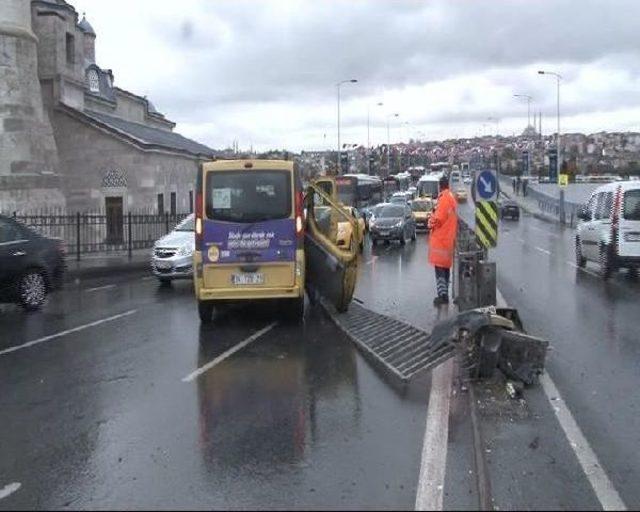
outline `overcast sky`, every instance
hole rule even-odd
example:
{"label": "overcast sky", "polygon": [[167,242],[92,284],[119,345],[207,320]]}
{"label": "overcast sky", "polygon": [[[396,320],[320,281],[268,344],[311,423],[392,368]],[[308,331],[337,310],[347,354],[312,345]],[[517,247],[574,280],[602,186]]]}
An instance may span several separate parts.
{"label": "overcast sky", "polygon": [[[354,77],[359,83],[342,86],[342,142],[367,144],[367,105],[371,105],[371,144],[387,142],[386,116],[399,113],[391,122],[391,142],[420,136],[429,140],[494,133],[510,134],[522,131],[527,123],[527,100],[513,98],[514,93],[533,95],[532,110],[543,112],[543,133],[555,132],[556,86],[553,77],[537,75],[538,68],[562,73],[562,132],[640,131],[640,0],[556,0],[302,1],[182,0],[178,2],[151,0],[68,0],[89,19],[97,33],[97,64],[114,71],[116,86],[150,97],[159,110],[178,123],[176,130],[218,149],[238,140],[241,148],[327,149],[337,147],[336,82]],[[498,127],[489,117],[501,119]]]}

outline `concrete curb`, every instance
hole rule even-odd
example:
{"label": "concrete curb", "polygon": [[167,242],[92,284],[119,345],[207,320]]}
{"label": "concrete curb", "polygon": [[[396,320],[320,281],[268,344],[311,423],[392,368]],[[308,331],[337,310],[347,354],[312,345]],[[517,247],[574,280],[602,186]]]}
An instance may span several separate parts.
{"label": "concrete curb", "polygon": [[149,261],[132,261],[131,262],[97,266],[83,268],[79,267],[74,268],[76,262],[69,264],[65,272],[64,282],[72,282],[77,279],[82,280],[94,278],[140,274],[149,273],[150,275],[151,270]]}

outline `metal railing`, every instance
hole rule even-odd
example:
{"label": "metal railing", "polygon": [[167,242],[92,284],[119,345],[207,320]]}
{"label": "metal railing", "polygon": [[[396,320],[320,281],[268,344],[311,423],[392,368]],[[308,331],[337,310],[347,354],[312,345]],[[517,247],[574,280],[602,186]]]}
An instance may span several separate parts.
{"label": "metal railing", "polygon": [[[555,197],[540,191],[530,184],[527,188],[526,196],[519,196],[526,200],[535,202],[539,211],[549,216],[556,218],[561,223],[574,228],[578,220],[577,214],[581,205],[564,199],[564,195],[562,192],[560,197]],[[511,177],[503,177],[501,181],[504,190],[512,186],[511,181]]]}
{"label": "metal railing", "polygon": [[78,262],[83,254],[122,252],[128,252],[130,257],[134,250],[151,248],[157,240],[171,231],[176,225],[187,217],[189,213],[174,214],[166,213],[162,214],[131,211],[123,214],[103,211],[78,213],[73,213],[56,209],[33,212],[13,212],[8,215],[46,237],[58,238],[65,241],[67,253],[76,256]]}

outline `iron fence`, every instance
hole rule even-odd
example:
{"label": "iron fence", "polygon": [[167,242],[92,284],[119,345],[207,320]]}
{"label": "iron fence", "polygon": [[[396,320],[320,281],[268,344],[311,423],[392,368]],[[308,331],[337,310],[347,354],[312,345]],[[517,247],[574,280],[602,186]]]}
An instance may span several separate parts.
{"label": "iron fence", "polygon": [[172,214],[168,213],[160,214],[131,211],[126,213],[105,211],[72,213],[62,210],[51,210],[23,213],[14,211],[10,216],[44,236],[65,240],[68,255],[75,255],[78,261],[82,254],[121,252],[127,251],[130,256],[133,250],[151,248],[156,240],[167,234],[179,223],[187,217],[189,213]]}

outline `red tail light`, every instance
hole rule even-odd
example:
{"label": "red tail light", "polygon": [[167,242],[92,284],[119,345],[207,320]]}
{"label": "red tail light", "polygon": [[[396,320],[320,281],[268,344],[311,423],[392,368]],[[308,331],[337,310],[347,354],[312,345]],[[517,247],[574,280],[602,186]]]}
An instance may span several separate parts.
{"label": "red tail light", "polygon": [[303,199],[303,195],[301,191],[297,191],[295,195],[295,205],[296,227],[296,234],[298,238],[302,238],[304,234],[304,222]]}
{"label": "red tail light", "polygon": [[203,238],[203,198],[201,192],[197,192],[196,196],[195,205],[195,236],[196,244],[198,245],[202,242]]}
{"label": "red tail light", "polygon": [[618,227],[619,219],[619,214],[621,202],[621,187],[618,187],[616,191],[615,196],[613,207],[612,221],[612,225],[615,230]]}

